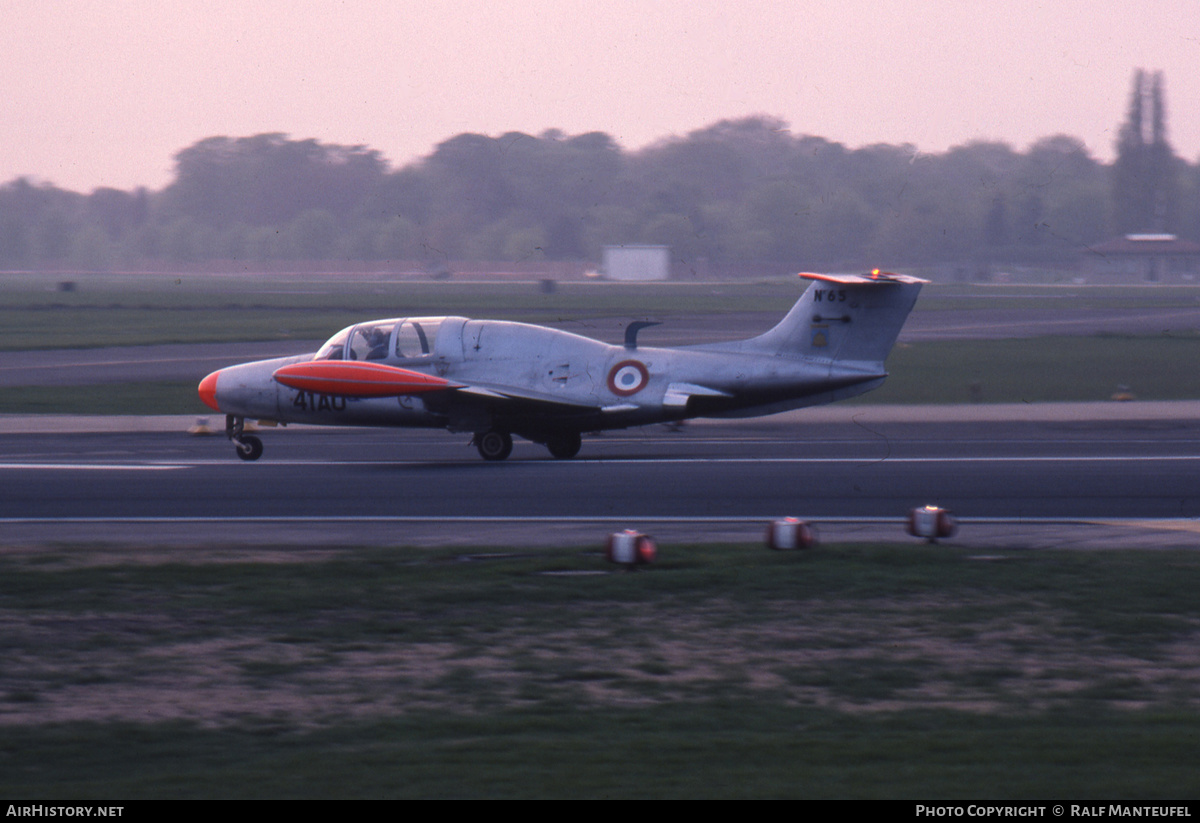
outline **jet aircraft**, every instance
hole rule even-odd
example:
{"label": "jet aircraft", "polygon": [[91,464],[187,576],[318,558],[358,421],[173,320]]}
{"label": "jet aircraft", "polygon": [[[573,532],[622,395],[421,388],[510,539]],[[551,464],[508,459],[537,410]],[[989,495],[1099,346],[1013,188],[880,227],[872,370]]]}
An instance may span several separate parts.
{"label": "jet aircraft", "polygon": [[703,417],[751,417],[850,398],[880,386],[887,375],[883,364],[926,280],[877,270],[865,275],[800,274],[812,281],[786,316],[766,333],[744,340],[669,348],[641,347],[637,332],[653,323],[633,322],[626,329],[624,345],[613,345],[568,332],[522,323],[447,316],[397,318],[360,323],[339,331],[315,353],[236,365],[210,373],[199,385],[199,396],[209,407],[226,414],[226,433],[242,460],[258,460],[263,450],[261,439],[244,431],[245,419],[341,426],[432,427],[473,434],[473,443],[484,460],[503,460],[511,454],[513,434],[545,446],[555,458],[568,459],[579,453],[582,433]]}

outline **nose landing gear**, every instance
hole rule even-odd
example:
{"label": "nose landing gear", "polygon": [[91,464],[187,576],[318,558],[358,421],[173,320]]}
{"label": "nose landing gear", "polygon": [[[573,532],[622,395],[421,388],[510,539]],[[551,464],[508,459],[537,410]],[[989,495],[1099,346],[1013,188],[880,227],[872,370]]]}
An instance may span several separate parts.
{"label": "nose landing gear", "polygon": [[244,435],[244,418],[239,416],[226,415],[226,435],[234,445],[237,456],[244,461],[255,461],[263,454],[263,445],[261,439],[253,435]]}

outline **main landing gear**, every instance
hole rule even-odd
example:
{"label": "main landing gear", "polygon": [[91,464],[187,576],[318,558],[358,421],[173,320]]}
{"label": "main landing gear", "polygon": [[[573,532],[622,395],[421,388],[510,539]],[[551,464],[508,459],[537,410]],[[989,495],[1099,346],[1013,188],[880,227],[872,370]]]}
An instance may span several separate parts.
{"label": "main landing gear", "polygon": [[510,455],[513,445],[511,433],[493,429],[485,432],[477,433],[474,437],[473,442],[482,458],[491,461],[502,461]]}
{"label": "main landing gear", "polygon": [[553,457],[561,460],[574,458],[581,448],[581,435],[577,432],[565,432],[551,436],[546,439],[545,444]]}
{"label": "main landing gear", "polygon": [[243,434],[244,430],[244,418],[239,416],[226,415],[226,435],[234,445],[238,457],[245,461],[255,461],[263,454],[263,445],[261,439],[256,436]]}
{"label": "main landing gear", "polygon": [[[513,445],[511,434],[503,430],[493,429],[483,432],[476,433],[472,441],[483,459],[491,461],[501,461],[507,458],[511,453]],[[536,441],[544,444],[556,459],[570,459],[577,455],[581,447],[581,435],[577,432],[560,432]]]}

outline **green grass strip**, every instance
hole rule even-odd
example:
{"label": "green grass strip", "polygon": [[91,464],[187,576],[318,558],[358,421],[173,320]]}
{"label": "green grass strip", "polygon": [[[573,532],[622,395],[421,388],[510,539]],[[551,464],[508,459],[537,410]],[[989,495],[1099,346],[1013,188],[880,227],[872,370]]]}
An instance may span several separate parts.
{"label": "green grass strip", "polygon": [[1200,794],[1200,692],[1193,658],[1200,631],[1200,556],[1190,551],[978,551],[916,543],[838,546],[801,553],[773,553],[760,546],[661,546],[659,563],[637,573],[611,571],[598,552],[550,548],[479,551],[281,547],[172,549],[71,546],[0,553],[5,633],[0,638],[0,792],[11,797],[607,797],[1178,798]]}

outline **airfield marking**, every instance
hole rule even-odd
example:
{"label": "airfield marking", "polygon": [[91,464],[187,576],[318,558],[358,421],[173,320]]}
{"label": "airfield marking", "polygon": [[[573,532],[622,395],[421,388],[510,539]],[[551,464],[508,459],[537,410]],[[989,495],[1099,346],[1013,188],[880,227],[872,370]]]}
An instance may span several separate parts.
{"label": "airfield marking", "polygon": [[[209,516],[76,516],[54,517],[0,517],[0,525],[73,524],[81,525],[104,524],[188,524],[217,522],[222,523],[267,524],[275,523],[446,524],[447,516],[411,515],[256,515],[234,516],[213,515]],[[576,525],[582,523],[636,523],[648,525],[691,524],[759,524],[776,517],[778,512],[755,515],[722,516],[616,515],[581,516],[571,515],[529,516],[456,516],[452,518],[455,524],[553,524]],[[1184,518],[1073,518],[1051,517],[955,517],[960,525],[1098,525],[1147,526],[1151,524],[1172,524],[1176,528],[1191,520]],[[814,523],[851,525],[856,524],[904,524],[907,518],[899,516],[834,516],[805,518]]]}
{"label": "airfield marking", "polygon": [[191,467],[186,464],[174,463],[170,464],[100,463],[91,464],[87,463],[0,463],[0,470],[60,470],[83,471],[150,471],[177,470]]}
{"label": "airfield marking", "polygon": [[[750,458],[744,457],[714,458],[706,457],[626,458],[622,457],[561,460],[515,458],[502,464],[486,463],[478,460],[466,459],[460,461],[439,459],[419,460],[302,460],[276,459],[253,464],[257,466],[288,466],[421,466],[433,464],[490,467],[498,465],[514,466],[556,466],[560,467],[581,466],[676,464],[756,464],[765,463],[790,464],[967,463],[989,462],[994,463],[1097,462],[1134,462],[1159,461],[1184,462],[1200,460],[1200,455],[1126,456],[1076,456],[1005,456],[893,457],[772,457]],[[194,461],[176,461],[178,465],[196,466],[240,466],[244,464],[224,459],[206,459]]]}
{"label": "airfield marking", "polygon": [[1147,462],[1187,462],[1200,461],[1200,455],[1110,455],[1092,456],[1066,455],[1062,456],[958,456],[936,457],[762,457],[758,458],[736,457],[594,458],[563,460],[539,459],[515,459],[502,464],[487,463],[473,459],[455,460],[436,459],[420,460],[327,460],[273,459],[252,464],[221,458],[172,461],[168,463],[82,463],[12,462],[0,463],[0,470],[133,471],[159,471],[218,466],[237,467],[240,471],[281,467],[381,466],[410,467],[434,465],[455,465],[496,470],[499,464],[512,467],[529,466],[556,466],[564,469],[573,466],[613,466],[669,464],[719,464],[728,465],[751,464],[877,464],[1046,463]]}

